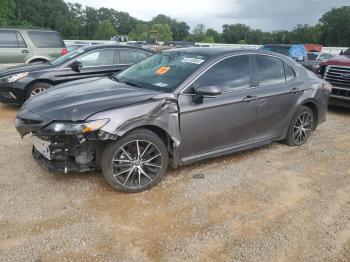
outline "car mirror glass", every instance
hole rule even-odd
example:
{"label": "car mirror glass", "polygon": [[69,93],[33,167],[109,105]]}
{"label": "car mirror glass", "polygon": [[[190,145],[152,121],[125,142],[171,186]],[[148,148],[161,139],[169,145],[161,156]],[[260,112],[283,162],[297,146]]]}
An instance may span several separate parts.
{"label": "car mirror glass", "polygon": [[79,72],[82,67],[82,63],[79,61],[75,61],[73,62],[68,66],[73,70]]}

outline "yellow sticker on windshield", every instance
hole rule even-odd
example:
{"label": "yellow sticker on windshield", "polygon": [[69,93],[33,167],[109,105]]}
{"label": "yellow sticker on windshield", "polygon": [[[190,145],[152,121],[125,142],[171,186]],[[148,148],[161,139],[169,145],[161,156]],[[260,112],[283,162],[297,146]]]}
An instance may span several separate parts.
{"label": "yellow sticker on windshield", "polygon": [[155,73],[157,75],[162,75],[166,73],[170,70],[170,67],[168,66],[162,66],[164,67],[160,67]]}

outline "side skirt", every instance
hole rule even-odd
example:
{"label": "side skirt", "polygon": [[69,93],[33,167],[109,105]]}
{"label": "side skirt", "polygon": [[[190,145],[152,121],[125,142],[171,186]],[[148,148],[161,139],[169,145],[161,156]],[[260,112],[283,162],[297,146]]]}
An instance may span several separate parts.
{"label": "side skirt", "polygon": [[242,144],[213,151],[193,156],[183,158],[179,160],[178,165],[181,166],[194,163],[195,162],[208,159],[210,158],[222,156],[250,149],[259,147],[270,144],[274,142],[282,140],[284,138],[281,136],[277,137],[272,137],[254,141]]}

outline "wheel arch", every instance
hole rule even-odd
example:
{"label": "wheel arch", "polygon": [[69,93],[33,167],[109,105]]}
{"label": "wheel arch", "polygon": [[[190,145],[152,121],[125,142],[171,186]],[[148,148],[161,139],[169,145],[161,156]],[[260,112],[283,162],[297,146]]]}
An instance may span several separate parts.
{"label": "wheel arch", "polygon": [[25,89],[25,97],[27,97],[28,93],[32,86],[38,83],[47,83],[51,85],[54,85],[54,82],[48,79],[36,79],[34,80],[28,84],[27,85]]}
{"label": "wheel arch", "polygon": [[301,105],[301,106],[305,106],[310,108],[313,111],[315,119],[315,123],[313,127],[313,130],[315,130],[318,124],[319,113],[319,109],[316,101],[315,100],[310,98],[310,99],[305,100]]}
{"label": "wheel arch", "polygon": [[47,57],[41,56],[33,56],[35,57],[31,57],[25,62],[26,64],[39,61],[50,61],[51,59]]}

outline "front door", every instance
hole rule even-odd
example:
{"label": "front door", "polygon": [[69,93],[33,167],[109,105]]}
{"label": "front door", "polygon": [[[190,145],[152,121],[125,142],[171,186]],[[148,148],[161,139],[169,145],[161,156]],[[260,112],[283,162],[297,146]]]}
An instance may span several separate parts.
{"label": "front door", "polygon": [[[182,140],[179,150],[180,158],[183,162],[199,156],[203,156],[211,154],[217,150],[223,150],[246,143],[255,139],[256,129],[256,121],[257,99],[251,86],[251,76],[250,55],[239,55],[223,59],[214,65],[196,80],[192,85],[179,95],[178,101],[180,110],[180,129]],[[214,97],[203,96],[202,98],[193,93],[193,86],[205,86],[217,85],[223,92],[221,95]]]}

